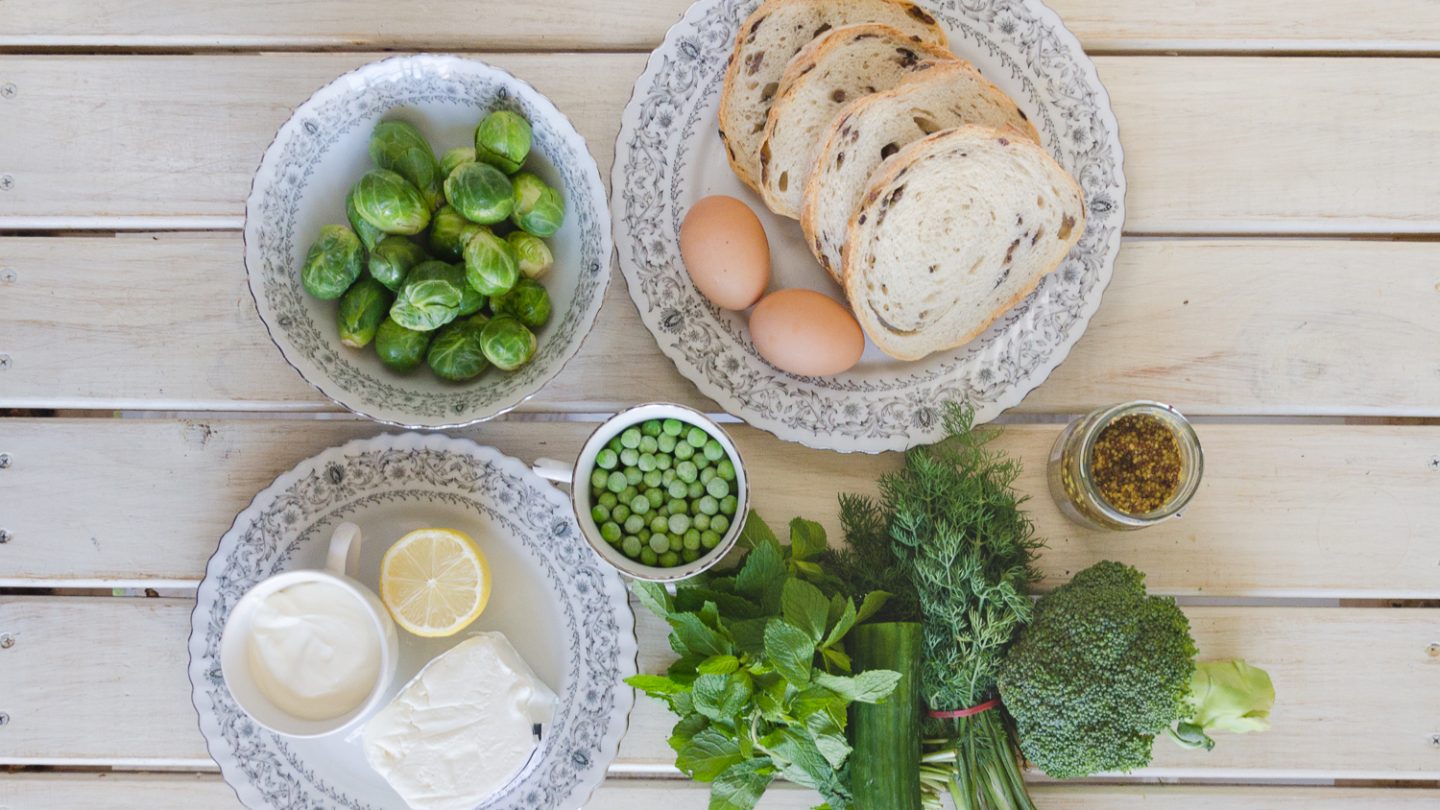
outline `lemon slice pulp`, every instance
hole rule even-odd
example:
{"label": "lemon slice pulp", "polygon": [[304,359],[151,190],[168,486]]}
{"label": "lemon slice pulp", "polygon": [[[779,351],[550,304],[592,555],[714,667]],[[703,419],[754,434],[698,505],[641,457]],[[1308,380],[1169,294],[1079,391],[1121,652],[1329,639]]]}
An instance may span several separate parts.
{"label": "lemon slice pulp", "polygon": [[454,635],[472,623],[485,609],[491,593],[491,576],[487,560],[473,539],[461,532],[449,529],[432,528],[416,530],[404,536],[387,550],[382,561],[380,575],[380,596],[397,624],[417,636],[442,637]]}

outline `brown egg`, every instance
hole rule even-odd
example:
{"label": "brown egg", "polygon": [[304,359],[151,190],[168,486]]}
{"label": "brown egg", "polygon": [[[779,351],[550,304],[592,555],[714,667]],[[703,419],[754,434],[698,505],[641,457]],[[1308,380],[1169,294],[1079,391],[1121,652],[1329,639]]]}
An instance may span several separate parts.
{"label": "brown egg", "polygon": [[760,355],[777,368],[797,375],[820,376],[839,374],[853,367],[859,360],[864,350],[865,342],[861,327],[847,308],[826,295],[807,289],[796,288],[777,291],[765,297],[752,312],[749,323],[752,341]]}
{"label": "brown egg", "polygon": [[764,292],[770,277],[770,260],[768,240],[758,217],[744,202],[728,196],[714,195],[700,199],[687,212],[681,226],[679,240],[682,259],[695,286],[708,299],[722,309],[743,310],[754,304]]}

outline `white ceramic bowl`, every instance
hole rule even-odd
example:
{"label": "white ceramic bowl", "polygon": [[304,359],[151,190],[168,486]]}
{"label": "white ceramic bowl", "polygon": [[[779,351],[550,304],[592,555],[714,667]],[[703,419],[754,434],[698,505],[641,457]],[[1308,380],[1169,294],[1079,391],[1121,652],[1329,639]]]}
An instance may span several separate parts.
{"label": "white ceramic bowl", "polygon": [[[493,417],[519,405],[559,373],[592,327],[608,285],[612,246],[606,193],[594,159],[568,119],[534,88],[504,71],[470,58],[424,54],[395,57],[372,63],[337,78],[296,109],[264,154],[246,205],[245,265],[259,315],[288,362],[310,383],[340,405],[375,420],[409,428],[454,428]],[[542,280],[553,301],[553,318],[538,333],[538,349],[533,361],[514,373],[491,369],[474,381],[456,384],[440,380],[423,368],[404,376],[383,367],[372,349],[354,350],[340,344],[335,323],[337,302],[312,299],[299,284],[299,267],[323,224],[346,224],[344,201],[350,187],[373,166],[367,152],[370,132],[381,119],[396,118],[415,123],[439,154],[452,147],[473,145],[473,130],[487,112],[500,108],[515,110],[531,123],[535,141],[526,167],[563,193],[567,209],[563,226],[548,242],[555,257],[555,267]]]}
{"label": "white ceramic bowl", "polygon": [[[538,459],[534,467],[536,473],[551,480],[571,484],[571,502],[583,535],[591,547],[603,560],[630,577],[653,582],[674,582],[694,576],[714,566],[733,548],[743,528],[748,510],[748,479],[743,461],[733,441],[719,425],[698,411],[674,403],[651,403],[630,408],[615,415],[598,427],[583,445],[573,466],[549,459]],[[627,429],[649,420],[673,418],[700,428],[721,444],[735,468],[735,493],[737,507],[726,532],[716,546],[691,562],[672,567],[649,566],[629,557],[604,540],[591,514],[591,475],[595,468],[595,456],[610,440]]]}

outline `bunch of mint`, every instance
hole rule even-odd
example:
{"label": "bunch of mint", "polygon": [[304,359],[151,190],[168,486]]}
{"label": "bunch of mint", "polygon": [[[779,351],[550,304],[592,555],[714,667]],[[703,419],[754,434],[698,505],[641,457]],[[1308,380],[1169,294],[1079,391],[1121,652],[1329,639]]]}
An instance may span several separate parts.
{"label": "bunch of mint", "polygon": [[680,656],[663,675],[635,675],[625,682],[663,702],[680,718],[668,742],[677,753],[677,766],[694,780],[712,783],[710,810],[750,810],[776,776],[819,791],[829,810],[850,810],[853,805],[844,767],[851,750],[846,738],[847,707],[853,702],[876,703],[891,694],[900,676],[895,671],[873,670],[854,675],[842,641],[849,631],[879,611],[888,595],[878,590],[865,595],[858,607],[817,561],[828,545],[823,527],[797,517],[790,525],[790,546],[782,546],[770,528],[752,512],[739,541],[750,549],[740,569],[679,582],[672,597],[661,584],[638,582],[633,587],[640,601],[670,625],[669,645]]}

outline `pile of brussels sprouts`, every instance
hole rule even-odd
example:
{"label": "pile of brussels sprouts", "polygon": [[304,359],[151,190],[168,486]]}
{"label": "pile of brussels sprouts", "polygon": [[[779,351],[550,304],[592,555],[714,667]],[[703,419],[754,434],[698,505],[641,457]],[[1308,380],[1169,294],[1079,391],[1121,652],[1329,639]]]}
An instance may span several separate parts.
{"label": "pile of brussels sprouts", "polygon": [[465,382],[493,366],[510,372],[530,362],[537,348],[536,332],[551,316],[551,300],[540,280],[551,268],[554,256],[543,240],[557,232],[565,215],[562,194],[522,168],[531,148],[532,131],[526,119],[508,110],[488,114],[476,129],[474,146],[449,149],[439,160],[418,130],[408,122],[388,120],[376,125],[368,151],[377,167],[360,178],[345,200],[349,225],[325,225],[310,249],[300,274],[304,289],[319,300],[338,300],[338,333],[344,346],[362,348],[373,342],[380,361],[393,370],[407,373],[425,362],[440,379]]}

